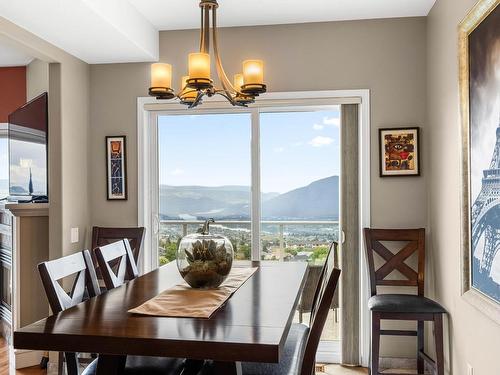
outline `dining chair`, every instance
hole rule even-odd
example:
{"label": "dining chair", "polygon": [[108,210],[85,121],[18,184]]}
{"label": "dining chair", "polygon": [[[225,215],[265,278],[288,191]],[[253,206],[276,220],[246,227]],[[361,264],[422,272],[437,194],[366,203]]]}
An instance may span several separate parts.
{"label": "dining chair", "polygon": [[[105,284],[107,291],[118,287],[130,280],[135,279],[138,275],[137,265],[133,256],[130,243],[126,238],[119,241],[102,246],[95,249],[95,253]],[[126,375],[137,374],[180,374],[185,375],[196,374],[203,365],[203,361],[186,360],[174,358],[162,357],[127,356],[126,367]],[[111,263],[116,262],[116,267],[112,268]]]}
{"label": "dining chair", "polygon": [[[323,266],[318,264],[309,264],[307,277],[299,303],[298,307],[299,319],[299,323],[303,323],[303,317],[304,313],[310,313],[312,308],[314,294],[322,272]],[[333,309],[335,322],[339,321],[338,320],[339,296],[339,291],[336,289],[331,307]],[[332,242],[329,248],[329,252],[334,246],[333,252],[335,268],[339,268],[339,261],[338,246],[336,246],[336,242]]]}
{"label": "dining chair", "polygon": [[[88,298],[97,296],[100,292],[95,272],[89,252],[86,250],[58,259],[44,262],[39,264],[38,268],[41,278],[52,312],[55,314],[74,306]],[[68,375],[78,375],[79,371],[79,358],[77,353],[64,352],[64,356],[60,352],[58,374],[62,374],[63,362],[63,356],[65,360]],[[69,294],[62,286],[59,281],[72,276],[76,275]],[[93,360],[89,368],[93,368],[97,360]],[[82,373],[86,375],[91,374],[91,369]]]}
{"label": "dining chair", "polygon": [[[91,251],[92,259],[96,268],[96,273],[99,280],[103,279],[102,277],[98,263],[94,252],[96,248],[125,239],[128,239],[134,259],[137,265],[139,259],[145,232],[145,227],[103,227],[95,226],[92,228]],[[113,269],[116,265],[112,263],[111,265]]]}
{"label": "dining chair", "polygon": [[129,241],[126,238],[94,249],[97,260],[107,290],[109,290],[120,286],[129,280],[135,279],[138,275],[138,270],[136,262],[133,255]]}
{"label": "dining chair", "polygon": [[[366,252],[369,269],[371,296],[368,302],[368,306],[371,311],[372,323],[371,363],[370,368],[371,375],[379,375],[380,335],[397,336],[417,336],[417,374],[424,374],[425,361],[431,366],[437,375],[444,375],[443,330],[443,315],[447,312],[440,304],[424,296],[425,254],[425,229],[376,229],[364,228]],[[424,321],[432,321],[434,325],[434,334],[436,354],[436,361],[432,360],[424,351]],[[406,320],[417,321],[417,330],[393,330],[381,329],[381,320]],[[417,289],[417,294],[378,294],[376,289],[380,286],[387,287],[412,287]],[[406,263],[413,254],[417,255],[417,271]],[[380,259],[380,265],[376,270],[375,259],[375,253]],[[398,271],[400,277],[396,279],[388,275],[394,275],[394,271]]]}
{"label": "dining chair", "polygon": [[[320,339],[332,302],[338,283],[339,278],[341,271],[335,267],[334,260],[334,253],[338,245],[336,242],[330,249],[326,260],[321,272],[320,278],[314,294],[309,326],[298,323],[292,325],[288,334],[279,363],[252,363],[246,362],[242,363],[242,375],[314,375],[316,353]],[[209,362],[204,368],[201,373],[203,375],[217,375],[213,362]]]}
{"label": "dining chair", "polygon": [[137,264],[140,254],[145,232],[145,227],[102,227],[94,226],[92,230],[92,249],[118,241],[126,238],[129,240],[134,258]]}

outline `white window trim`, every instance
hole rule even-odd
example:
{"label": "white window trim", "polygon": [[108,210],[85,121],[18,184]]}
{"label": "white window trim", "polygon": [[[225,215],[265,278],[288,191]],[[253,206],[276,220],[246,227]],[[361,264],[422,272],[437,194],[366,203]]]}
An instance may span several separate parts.
{"label": "white window trim", "polygon": [[[153,236],[157,235],[158,221],[151,216],[152,207],[158,206],[157,198],[153,195],[154,188],[152,179],[156,175],[157,165],[157,150],[150,145],[156,144],[156,130],[152,131],[148,128],[157,129],[155,121],[157,112],[167,111],[172,114],[176,114],[220,112],[229,108],[228,112],[234,113],[240,111],[247,112],[264,110],[286,110],[286,107],[313,109],[315,105],[323,108],[328,105],[349,104],[359,104],[359,184],[360,250],[360,335],[360,362],[363,366],[368,367],[370,344],[370,317],[367,306],[368,294],[368,274],[363,247],[362,228],[370,226],[370,91],[366,89],[357,90],[340,90],[267,93],[258,98],[255,104],[243,109],[233,107],[229,107],[225,99],[214,97],[206,99],[201,107],[193,110],[183,109],[177,101],[163,102],[151,97],[137,97],[138,189],[138,225],[146,227],[146,233],[142,255],[140,262],[141,272],[151,271],[154,263],[151,249]],[[252,153],[252,184],[260,184],[260,151]],[[252,258],[258,253],[260,244],[259,236],[260,225],[252,229]],[[252,147],[258,150],[259,144],[258,126],[252,125]],[[260,205],[252,205],[252,216],[260,221]],[[258,189],[252,189],[252,201],[260,201]]]}

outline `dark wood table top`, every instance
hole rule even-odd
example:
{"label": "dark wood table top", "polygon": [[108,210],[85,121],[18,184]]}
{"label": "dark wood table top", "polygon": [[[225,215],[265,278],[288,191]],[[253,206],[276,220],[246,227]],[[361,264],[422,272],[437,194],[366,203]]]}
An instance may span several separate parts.
{"label": "dark wood table top", "polygon": [[181,282],[181,278],[174,261],[135,280],[67,310],[17,330],[14,334],[14,348],[22,349],[98,353],[113,355],[130,355],[163,356],[224,361],[242,361],[279,362],[280,354],[287,336],[306,276],[307,262],[256,262],[259,268],[253,276],[242,285],[220,310],[209,319],[173,318],[134,315],[126,311],[154,297],[164,290]]}

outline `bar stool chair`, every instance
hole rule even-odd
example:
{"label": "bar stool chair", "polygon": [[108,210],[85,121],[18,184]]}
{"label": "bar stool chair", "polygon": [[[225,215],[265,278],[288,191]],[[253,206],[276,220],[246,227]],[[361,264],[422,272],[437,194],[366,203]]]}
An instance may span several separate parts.
{"label": "bar stool chair", "polygon": [[[369,270],[371,293],[368,306],[371,311],[372,325],[371,360],[370,371],[371,375],[379,375],[379,359],[380,335],[407,336],[417,336],[417,374],[424,374],[424,367],[425,361],[432,367],[436,375],[444,375],[443,330],[443,322],[442,318],[446,311],[440,304],[424,296],[425,252],[425,229],[374,229],[364,228],[366,252]],[[424,321],[432,321],[434,325],[434,335],[436,351],[436,361],[432,360],[424,351]],[[380,322],[384,320],[408,320],[417,321],[417,330],[382,330]],[[377,286],[410,287],[417,287],[417,295],[405,294],[377,294]],[[404,262],[416,252],[419,266],[416,271]],[[402,248],[395,252],[391,251],[383,243],[389,242],[395,244],[406,243]],[[405,279],[395,280],[386,278],[396,269]],[[383,258],[383,264],[376,270],[374,253]]]}

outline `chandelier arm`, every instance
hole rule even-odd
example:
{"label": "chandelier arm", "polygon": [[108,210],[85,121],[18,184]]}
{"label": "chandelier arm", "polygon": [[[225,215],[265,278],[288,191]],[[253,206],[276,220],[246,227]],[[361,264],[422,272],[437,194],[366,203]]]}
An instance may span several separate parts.
{"label": "chandelier arm", "polygon": [[205,32],[204,13],[204,7],[202,6],[200,6],[201,13],[200,28],[200,45],[199,49],[201,53],[202,51],[203,53],[205,41]]}
{"label": "chandelier arm", "polygon": [[233,106],[248,107],[248,105],[235,100],[233,96],[229,96],[227,95],[225,90],[218,90],[214,93],[222,96],[232,104]]}
{"label": "chandelier arm", "polygon": [[194,102],[187,107],[191,109],[194,108],[200,104],[201,100],[204,95],[204,92],[202,91],[198,91],[198,94],[196,98],[196,99],[193,101]]}
{"label": "chandelier arm", "polygon": [[[205,5],[202,9],[204,16],[203,31],[202,31],[204,35],[203,40],[204,38],[203,50],[200,51],[208,54],[209,53],[210,45],[210,11],[211,7],[209,5]],[[215,11],[215,7],[213,10]]]}
{"label": "chandelier arm", "polygon": [[212,20],[213,46],[215,58],[216,58],[216,66],[220,82],[227,96],[232,98],[231,103],[235,103],[233,96],[237,95],[239,92],[234,88],[232,84],[227,77],[227,76],[222,65],[219,53],[218,42],[217,23],[216,12],[216,8],[213,9]]}

